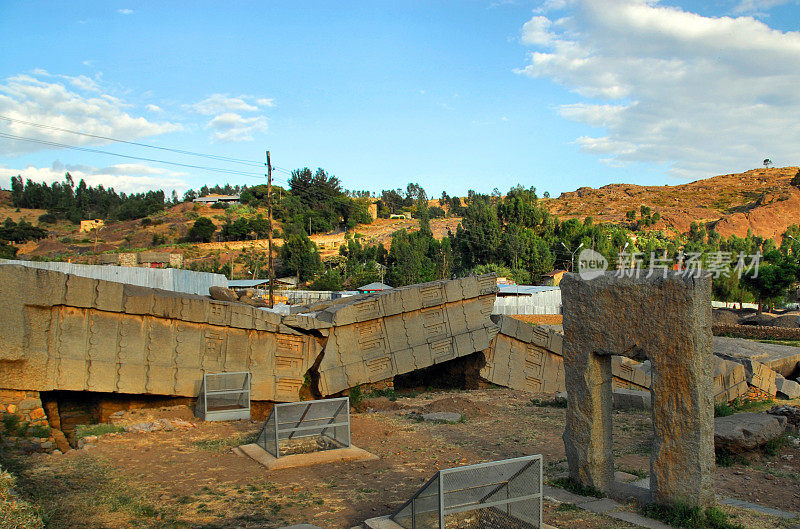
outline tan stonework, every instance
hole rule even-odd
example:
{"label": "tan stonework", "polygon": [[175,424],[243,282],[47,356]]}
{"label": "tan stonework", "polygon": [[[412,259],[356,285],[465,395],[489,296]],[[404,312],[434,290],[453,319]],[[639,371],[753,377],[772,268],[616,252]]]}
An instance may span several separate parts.
{"label": "tan stonework", "polygon": [[249,371],[253,373],[252,399],[257,400],[297,400],[307,372],[322,349],[317,339],[282,325],[280,316],[240,304],[214,301],[203,297],[132,286],[18,266],[1,266],[0,271],[0,303],[6,316],[0,322],[0,341],[5,344],[0,353],[0,387],[38,390],[70,390],[197,396],[203,372]]}
{"label": "tan stonework", "polygon": [[481,377],[492,383],[537,394],[553,394],[565,390],[564,379],[563,360],[561,355],[563,335],[546,327],[532,325],[504,315],[495,315],[490,318],[500,328],[490,347],[483,352],[487,363],[481,371]]}
{"label": "tan stonework", "polygon": [[[313,323],[328,322],[332,325],[319,368],[319,390],[322,395],[332,395],[360,384],[375,382],[397,375],[427,367],[488,348],[497,328],[489,319],[497,289],[494,274],[409,286],[310,306],[305,309],[314,322],[296,323],[298,327]],[[294,321],[287,317],[286,322]]]}
{"label": "tan stonework", "polygon": [[709,505],[714,502],[713,481],[714,464],[713,423],[713,367],[711,324],[711,282],[709,278],[693,278],[671,273],[665,278],[659,276],[638,279],[607,274],[591,280],[583,280],[570,273],[561,282],[564,306],[564,358],[568,403],[564,441],[571,478],[609,493],[614,489],[614,459],[612,451],[612,354],[651,361],[654,440],[651,461],[650,483],[652,500],[658,503],[683,502],[692,505]]}

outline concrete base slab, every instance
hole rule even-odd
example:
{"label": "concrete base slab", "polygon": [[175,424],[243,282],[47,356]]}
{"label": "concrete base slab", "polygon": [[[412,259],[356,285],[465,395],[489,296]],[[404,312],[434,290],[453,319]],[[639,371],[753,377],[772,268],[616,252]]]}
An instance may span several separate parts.
{"label": "concrete base slab", "polygon": [[303,454],[296,454],[276,458],[256,444],[249,444],[238,447],[242,452],[252,459],[270,470],[302,467],[333,463],[352,461],[366,461],[379,459],[378,457],[353,445],[351,447]]}

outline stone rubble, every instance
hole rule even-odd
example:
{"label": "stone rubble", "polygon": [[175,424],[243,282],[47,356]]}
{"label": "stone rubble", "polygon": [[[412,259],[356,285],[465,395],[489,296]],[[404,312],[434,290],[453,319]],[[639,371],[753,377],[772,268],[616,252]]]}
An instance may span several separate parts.
{"label": "stone rubble", "polygon": [[726,449],[732,452],[741,452],[755,449],[781,436],[784,432],[788,420],[785,416],[766,413],[739,413],[728,416],[714,418],[714,443],[715,449]]}

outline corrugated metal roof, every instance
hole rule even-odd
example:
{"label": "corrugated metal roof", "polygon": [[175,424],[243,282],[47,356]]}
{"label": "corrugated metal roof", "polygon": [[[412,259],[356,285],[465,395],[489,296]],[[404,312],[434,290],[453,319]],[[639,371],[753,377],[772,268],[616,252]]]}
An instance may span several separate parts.
{"label": "corrugated metal roof", "polygon": [[532,295],[537,293],[556,290],[560,290],[560,288],[556,286],[545,286],[523,285],[499,285],[498,288],[499,289],[498,293],[502,295]]}
{"label": "corrugated metal roof", "polygon": [[394,288],[387,285],[379,282],[375,282],[368,284],[358,288],[359,291],[371,291],[386,290]]}
{"label": "corrugated metal roof", "polygon": [[253,288],[260,285],[269,285],[269,279],[256,279],[254,280],[228,280],[228,288]]}

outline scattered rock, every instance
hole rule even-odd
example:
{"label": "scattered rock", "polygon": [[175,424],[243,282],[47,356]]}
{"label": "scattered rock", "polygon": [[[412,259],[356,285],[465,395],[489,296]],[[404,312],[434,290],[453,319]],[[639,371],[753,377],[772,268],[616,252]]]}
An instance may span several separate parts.
{"label": "scattered rock", "polygon": [[787,420],[784,416],[761,413],[739,413],[730,416],[715,418],[714,423],[715,428],[714,445],[716,449],[725,448],[734,452],[738,452],[752,450],[761,446],[783,434]]}
{"label": "scattered rock", "polygon": [[800,384],[792,380],[785,379],[783,376],[777,374],[775,382],[778,396],[788,399],[800,398]]}
{"label": "scattered rock", "polygon": [[442,422],[455,423],[461,421],[463,416],[462,414],[453,412],[432,412],[421,415],[424,421],[433,422]]}
{"label": "scattered rock", "polygon": [[254,307],[267,307],[268,303],[262,299],[246,297],[243,297],[238,300],[241,302]]}
{"label": "scattered rock", "polygon": [[235,302],[239,300],[235,292],[231,289],[226,288],[217,286],[213,286],[209,288],[209,293],[212,299],[219,301],[228,301]]}
{"label": "scattered rock", "polygon": [[800,430],[800,406],[784,405],[775,405],[767,411],[768,414],[785,417],[787,420],[787,424],[788,428],[796,433]]}

